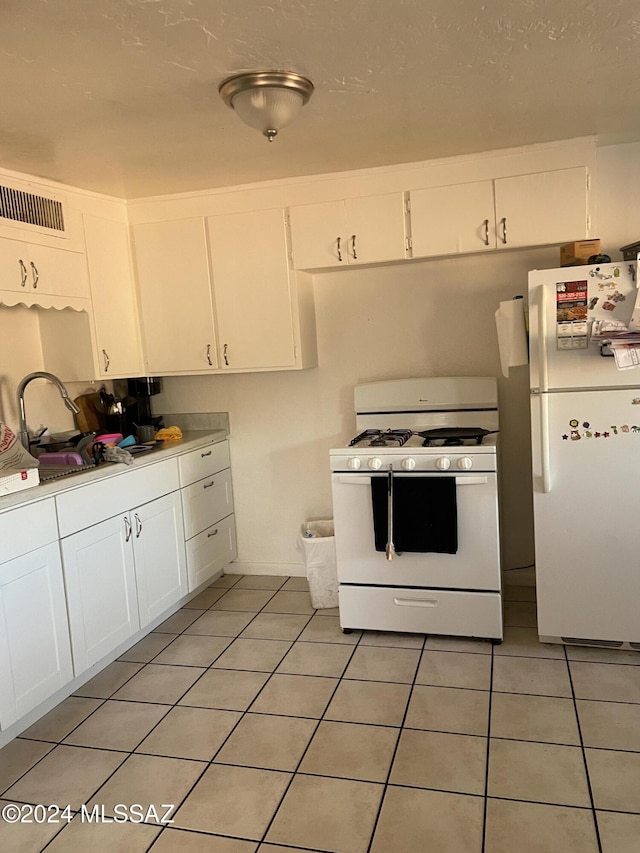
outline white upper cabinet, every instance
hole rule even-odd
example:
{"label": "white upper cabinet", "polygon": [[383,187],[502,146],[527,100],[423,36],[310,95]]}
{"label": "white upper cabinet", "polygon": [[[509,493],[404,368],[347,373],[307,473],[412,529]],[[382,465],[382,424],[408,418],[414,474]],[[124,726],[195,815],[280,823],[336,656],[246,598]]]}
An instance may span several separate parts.
{"label": "white upper cabinet", "polygon": [[217,367],[217,362],[209,265],[206,241],[205,221],[199,217],[180,220],[141,224],[133,226],[135,259],[141,311],[146,367],[148,373],[162,375],[170,373],[201,371]]}
{"label": "white upper cabinet", "polygon": [[414,257],[422,257],[488,250],[496,248],[495,231],[494,192],[492,180],[414,190],[410,194],[410,208],[412,252]]}
{"label": "white upper cabinet", "polygon": [[84,225],[96,342],[96,362],[99,376],[106,378],[136,376],[144,372],[135,293],[133,282],[127,224],[85,214]]}
{"label": "white upper cabinet", "polygon": [[[38,305],[41,297],[60,297],[85,300],[90,296],[85,254],[79,252],[55,248],[0,237],[0,290],[21,293],[21,300],[27,304]],[[45,303],[49,304],[49,300],[45,299]]]}
{"label": "white upper cabinet", "polygon": [[406,258],[405,210],[404,193],[398,192],[388,194],[321,203],[293,206],[289,209],[291,229],[293,269],[316,269],[343,265],[380,263]]}
{"label": "white upper cabinet", "polygon": [[588,236],[588,195],[586,166],[481,181],[410,191],[410,208],[412,256],[416,258],[517,247],[556,244]]}
{"label": "white upper cabinet", "polygon": [[495,181],[495,201],[497,237],[498,248],[557,244],[588,237],[588,176],[587,167],[577,167],[497,179]]}
{"label": "white upper cabinet", "polygon": [[231,370],[265,368],[294,368],[296,361],[292,298],[286,239],[286,225],[283,209],[274,209],[207,218],[210,248],[220,367]]}
{"label": "white upper cabinet", "polygon": [[147,373],[161,374],[299,369],[317,364],[315,348],[315,320],[311,276],[290,271],[285,215],[282,208],[252,212],[134,225],[135,256]]}

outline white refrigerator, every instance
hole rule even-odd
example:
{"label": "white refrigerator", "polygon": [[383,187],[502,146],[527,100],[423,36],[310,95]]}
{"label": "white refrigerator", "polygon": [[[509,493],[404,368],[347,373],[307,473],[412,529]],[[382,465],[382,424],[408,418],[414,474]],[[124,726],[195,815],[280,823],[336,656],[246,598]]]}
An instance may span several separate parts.
{"label": "white refrigerator", "polygon": [[530,272],[528,290],[532,451],[538,628],[541,641],[640,648],[640,367],[618,370],[614,358],[605,356],[590,337],[594,321],[606,319],[628,324],[635,304],[637,263],[625,262],[573,267]]}

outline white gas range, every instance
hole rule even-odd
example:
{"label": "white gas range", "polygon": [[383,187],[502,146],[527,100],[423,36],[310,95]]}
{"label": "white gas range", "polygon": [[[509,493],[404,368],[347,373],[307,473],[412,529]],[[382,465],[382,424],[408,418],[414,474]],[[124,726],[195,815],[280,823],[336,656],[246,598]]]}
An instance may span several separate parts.
{"label": "white gas range", "polygon": [[348,446],[330,450],[341,627],[345,630],[364,629],[430,633],[503,639],[497,481],[497,434],[499,425],[496,378],[444,377],[377,382],[355,387],[356,435]]}

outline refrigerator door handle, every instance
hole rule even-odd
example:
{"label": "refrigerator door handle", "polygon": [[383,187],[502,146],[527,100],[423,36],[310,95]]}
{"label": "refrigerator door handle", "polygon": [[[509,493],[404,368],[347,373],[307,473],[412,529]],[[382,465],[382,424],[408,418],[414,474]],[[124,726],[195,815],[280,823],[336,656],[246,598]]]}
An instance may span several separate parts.
{"label": "refrigerator door handle", "polygon": [[543,285],[538,288],[538,367],[539,373],[540,391],[544,392],[548,390],[548,381],[547,338],[548,331],[547,322],[547,287]]}
{"label": "refrigerator door handle", "polygon": [[545,393],[540,393],[538,389],[532,389],[531,396],[532,431],[532,452],[534,491],[545,495],[551,491],[551,476],[549,438],[549,395]]}
{"label": "refrigerator door handle", "polygon": [[541,456],[541,473],[542,477],[541,490],[543,494],[549,493],[551,489],[550,460],[549,451],[549,414],[548,409],[549,401],[548,394],[542,393],[540,396],[540,434]]}

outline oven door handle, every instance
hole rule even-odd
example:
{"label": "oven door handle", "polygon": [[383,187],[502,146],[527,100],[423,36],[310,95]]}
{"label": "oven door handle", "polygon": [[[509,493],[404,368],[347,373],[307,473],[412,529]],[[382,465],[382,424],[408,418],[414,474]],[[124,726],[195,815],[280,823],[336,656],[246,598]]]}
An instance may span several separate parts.
{"label": "oven door handle", "polygon": [[387,540],[385,552],[387,561],[391,561],[395,558],[396,554],[393,538],[393,479],[394,475],[391,463],[388,467],[388,494],[387,517]]}
{"label": "oven door handle", "polygon": [[[369,486],[374,475],[368,476],[354,475],[346,474],[337,476],[337,482],[341,484],[356,485],[364,485]],[[488,475],[477,475],[475,476],[455,476],[456,486],[488,484]],[[420,474],[412,474],[411,477],[420,476]],[[437,477],[442,475],[433,475]]]}

